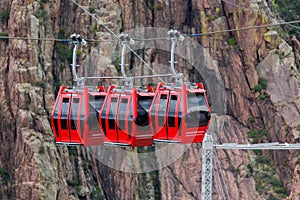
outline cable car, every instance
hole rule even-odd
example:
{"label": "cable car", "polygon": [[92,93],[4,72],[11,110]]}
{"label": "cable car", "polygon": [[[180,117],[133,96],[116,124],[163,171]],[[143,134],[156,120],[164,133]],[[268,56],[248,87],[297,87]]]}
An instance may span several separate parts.
{"label": "cable car", "polygon": [[153,88],[149,89],[149,86],[147,90],[139,88],[124,89],[124,87],[119,88],[111,85],[107,92],[107,95],[104,101],[104,105],[100,111],[99,120],[102,130],[104,134],[104,143],[114,145],[129,146],[133,147],[138,146],[151,146],[153,143],[153,138],[149,122],[148,111],[152,102],[154,95]]}
{"label": "cable car", "polygon": [[194,84],[183,84],[179,86],[171,86],[160,83],[157,88],[154,99],[149,111],[151,122],[151,128],[155,141],[170,142],[176,142],[184,144],[202,142],[210,121],[210,109],[204,88],[202,83]]}
{"label": "cable car", "polygon": [[50,118],[52,130],[53,130],[56,141],[57,144],[80,145],[88,146],[97,145],[103,144],[103,140],[98,121],[99,112],[101,108],[106,95],[106,93],[101,87],[97,90],[92,91],[86,87],[80,90],[72,88],[68,88],[67,86],[61,86]]}
{"label": "cable car", "polygon": [[[127,77],[125,73],[125,51],[128,44],[134,44],[133,40],[129,38],[127,34],[120,34],[119,38],[122,43],[121,64],[120,63],[121,68],[122,78],[125,83],[121,86],[110,86],[107,93],[103,106],[100,112],[99,118],[100,126],[104,135],[104,144],[123,146],[129,146],[133,147],[140,146],[151,146],[153,143],[153,138],[149,122],[148,111],[153,100],[154,94],[153,88],[150,84],[147,88],[141,87],[133,87],[133,79],[139,77]],[[140,78],[145,76],[141,76]]]}
{"label": "cable car", "polygon": [[177,40],[183,41],[185,39],[175,30],[168,31],[168,36],[172,43],[171,52],[170,68],[176,83],[168,84],[159,83],[156,90],[154,100],[149,111],[149,116],[151,123],[151,128],[155,141],[170,142],[176,142],[184,144],[202,142],[209,124],[210,118],[210,109],[206,95],[206,92],[202,83],[183,83],[183,74],[176,74],[174,67],[175,61],[174,63],[175,48]]}
{"label": "cable car", "polygon": [[[126,77],[124,66],[126,46],[132,42],[128,35],[124,34],[120,34],[120,40],[123,46],[122,50],[121,67],[122,77],[77,77],[76,68],[76,52],[78,44],[84,44],[85,42],[78,34],[72,34],[71,37],[74,45],[72,70],[73,78],[78,83],[76,87],[61,86],[51,116],[51,125],[57,144],[80,145],[88,146],[105,144],[129,146],[133,147],[140,146],[148,146],[153,145],[153,141],[176,142],[184,144],[191,143],[202,142],[210,120],[210,108],[207,100],[206,93],[202,83],[183,83],[183,75],[175,73],[174,66],[174,56],[176,40],[182,40],[182,36],[176,31],[170,30],[168,34],[172,42],[171,55],[171,64],[172,76],[177,80],[172,84],[167,84],[159,83],[155,92],[151,85],[146,88],[138,87],[133,87],[133,78],[142,78],[150,76],[130,77]],[[84,81],[89,78],[105,78],[122,79],[126,85],[120,86],[110,86],[106,92],[103,86],[98,87],[97,90],[84,86]]]}
{"label": "cable car", "polygon": [[[135,147],[136,146],[148,146],[153,144],[153,137],[149,123],[148,112],[154,96],[154,92],[153,87],[149,86],[147,88],[133,87],[133,77],[126,77],[124,67],[126,45],[133,41],[124,34],[119,35],[123,45],[121,61],[121,67],[122,77],[86,77],[78,78],[76,70],[76,52],[78,44],[84,44],[85,42],[78,34],[71,34],[74,43],[72,70],[73,78],[77,82],[77,86],[68,87],[66,86],[61,86],[51,115],[51,124],[57,144],[78,145],[82,145],[86,146],[106,144],[123,145]],[[123,79],[126,86],[109,86],[107,93],[103,86],[98,87],[97,91],[84,86],[84,80],[89,78],[96,78]]]}
{"label": "cable car", "polygon": [[67,87],[69,86],[61,86],[56,99],[52,113],[50,117],[50,121],[54,136],[57,144],[76,145],[82,145],[87,146],[103,144],[103,139],[100,127],[98,121],[99,112],[106,96],[106,92],[103,86],[94,87],[94,88],[84,86],[84,79],[77,77],[76,68],[76,53],[78,45],[87,43],[77,34],[70,35],[74,45],[73,55],[72,72],[74,80],[77,82],[77,86]]}

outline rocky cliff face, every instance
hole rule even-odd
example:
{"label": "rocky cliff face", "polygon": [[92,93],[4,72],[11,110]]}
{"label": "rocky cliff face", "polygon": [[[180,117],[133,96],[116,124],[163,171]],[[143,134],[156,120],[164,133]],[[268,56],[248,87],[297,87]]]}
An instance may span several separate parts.
{"label": "rocky cliff face", "polygon": [[[181,157],[170,165],[157,171],[139,174],[117,171],[106,166],[97,160],[94,154],[82,147],[57,147],[54,143],[48,118],[53,106],[57,89],[60,84],[71,84],[71,74],[69,66],[71,46],[50,39],[66,37],[76,31],[86,38],[101,40],[113,40],[112,36],[92,18],[68,0],[42,1],[29,1],[5,0],[0,2],[0,34],[12,38],[0,40],[1,57],[0,62],[0,107],[1,111],[0,142],[1,151],[0,158],[0,199],[151,199],[201,199],[201,150],[200,145],[190,145]],[[210,128],[214,133],[215,143],[288,142],[300,142],[299,56],[300,46],[296,37],[289,41],[282,40],[284,32],[278,28],[260,28],[220,33],[192,39],[202,46],[203,62],[197,60],[198,54],[191,52],[189,54],[196,65],[186,67],[185,61],[178,58],[178,70],[194,81],[202,80],[208,89],[214,114]],[[204,33],[237,28],[264,25],[272,22],[272,1],[202,1],[136,0],[104,1],[100,0],[94,1],[78,1],[116,33],[140,27],[175,28],[184,33]],[[297,151],[262,151],[253,152],[233,150],[218,150],[215,154],[216,160],[215,164],[216,188],[214,198],[226,197],[227,193],[221,191],[220,185],[226,185],[230,199],[256,199],[279,198],[300,199],[300,157]],[[113,65],[116,42],[90,44],[80,49],[79,63],[85,67],[80,70],[81,75],[92,73],[99,75],[117,73]],[[161,62],[166,62],[167,53],[147,49],[144,45],[144,59],[158,70]],[[143,66],[135,57],[130,60],[138,66],[137,73],[143,73]],[[116,150],[108,150],[113,157],[107,162],[112,162],[121,154]],[[50,40],[37,40],[13,39],[13,37],[47,38]],[[153,151],[153,149],[142,148],[135,151]],[[207,78],[203,73],[208,74],[211,78]],[[139,163],[137,158],[134,167]]]}

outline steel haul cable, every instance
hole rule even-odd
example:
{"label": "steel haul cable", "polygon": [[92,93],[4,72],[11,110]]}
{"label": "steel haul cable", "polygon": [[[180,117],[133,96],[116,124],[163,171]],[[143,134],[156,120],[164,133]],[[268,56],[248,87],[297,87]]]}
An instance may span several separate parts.
{"label": "steel haul cable", "polygon": [[[269,16],[267,14],[260,12],[258,12],[250,8],[247,8],[243,6],[241,6],[233,2],[226,0],[221,0],[221,1],[237,8],[241,8],[247,11],[253,12],[255,14],[259,14],[259,15],[267,17],[273,20],[279,21],[281,21],[277,19]],[[296,26],[292,24],[286,24],[288,25],[295,28],[300,29],[300,27]]]}
{"label": "steel haul cable", "polygon": [[[42,38],[26,37],[10,36],[0,36],[0,39],[17,40],[35,40],[46,41],[63,42],[72,42],[72,40],[66,39],[49,38]],[[86,41],[91,42],[119,42],[116,40],[98,40],[90,39],[86,39]]]}
{"label": "steel haul cable", "polygon": [[[75,0],[71,0],[73,3],[79,7],[85,12],[89,15],[94,19],[108,31],[117,39],[120,41],[121,41],[117,35],[109,28],[104,24],[99,22],[99,20],[95,15],[90,12],[77,2]],[[126,47],[135,55],[141,60],[141,62],[147,66],[153,74],[157,75],[157,74],[148,63],[145,62],[131,47],[127,44],[126,43]],[[159,77],[158,77],[160,80],[161,81],[164,83],[164,81]]]}
{"label": "steel haul cable", "polygon": [[[181,35],[193,37],[197,36],[201,36],[217,34],[222,33],[237,31],[247,30],[260,28],[276,26],[285,25],[289,25],[297,23],[300,23],[300,20],[295,20],[297,21],[291,21],[278,23],[268,24],[253,26],[243,27],[232,29],[227,29],[218,31],[214,31],[205,33],[185,34],[183,34]],[[14,37],[4,36],[0,36],[0,39],[10,39],[29,40],[39,40],[52,41],[69,42],[69,40],[68,39],[64,39],[46,38],[40,38],[20,37]],[[161,37],[157,38],[153,38],[141,39],[135,39],[133,40],[142,41],[161,40],[166,39],[165,37]],[[86,39],[86,41],[97,42],[115,42],[118,40],[100,40]]]}
{"label": "steel haul cable", "polygon": [[300,23],[300,20],[296,20],[296,21],[285,22],[270,24],[259,25],[255,26],[243,27],[231,29],[225,30],[215,31],[204,33],[188,34],[184,34],[182,35],[194,37],[199,36],[211,35],[221,33],[231,32],[238,31],[248,30],[252,29],[256,29],[260,28],[276,26],[292,24],[296,23]]}

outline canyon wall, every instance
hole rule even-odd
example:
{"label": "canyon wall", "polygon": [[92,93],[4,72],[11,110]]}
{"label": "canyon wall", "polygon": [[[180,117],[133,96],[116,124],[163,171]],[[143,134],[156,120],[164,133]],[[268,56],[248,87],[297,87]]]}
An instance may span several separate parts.
{"label": "canyon wall", "polygon": [[[103,23],[115,33],[146,27],[152,27],[168,29],[172,28],[187,34],[202,33],[202,37],[193,37],[189,39],[202,48],[199,52],[186,50],[191,62],[176,56],[176,69],[184,74],[186,79],[194,81],[203,81],[207,89],[213,113],[209,130],[214,133],[214,143],[299,142],[300,126],[299,71],[300,45],[296,37],[288,38],[281,27],[262,27],[239,31],[242,27],[259,26],[276,22],[272,1],[210,1],[202,0],[197,1],[185,0],[181,1],[165,0],[99,0],[95,1],[83,0],[77,1],[98,18],[98,22],[69,0],[42,0],[38,1],[22,0],[2,0],[0,4],[0,34],[11,39],[0,39],[0,111],[1,124],[0,129],[0,199],[201,199],[201,144],[187,145],[183,155],[169,165],[161,168],[158,160],[153,162],[158,170],[145,173],[136,173],[124,172],[108,167],[99,160],[91,148],[56,146],[49,123],[49,118],[60,84],[73,84],[70,68],[72,45],[55,39],[67,39],[71,33],[78,33],[88,40],[88,44],[81,47],[77,62],[81,65],[79,70],[81,75],[107,75],[118,74],[114,65],[118,60],[119,46],[114,37],[99,23]],[[258,199],[277,198],[300,199],[300,159],[298,151],[260,151],[216,150],[214,168],[214,199],[230,196],[230,199]],[[139,54],[152,66],[155,71],[160,72],[160,64],[168,65],[169,52],[161,50],[149,49],[146,42],[141,44]],[[158,145],[154,147],[131,149],[119,149],[110,147],[100,151],[107,154],[108,164],[121,160],[120,151],[131,153],[150,152],[162,147]],[[134,70],[137,75],[150,73],[137,57],[128,54],[127,61],[137,66]],[[204,34],[229,29],[237,29],[216,34]],[[132,166],[136,168],[140,163],[138,155]],[[47,38],[47,40],[36,40],[27,38]]]}

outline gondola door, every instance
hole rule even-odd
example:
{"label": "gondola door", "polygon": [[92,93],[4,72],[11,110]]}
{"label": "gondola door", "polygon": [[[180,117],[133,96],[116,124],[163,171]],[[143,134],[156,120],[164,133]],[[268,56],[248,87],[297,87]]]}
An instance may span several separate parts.
{"label": "gondola door", "polygon": [[59,122],[60,138],[62,143],[71,143],[71,138],[69,126],[70,125],[69,120],[70,110],[70,106],[71,94],[64,94],[66,95],[62,95],[62,97],[61,102],[62,100],[61,106],[59,109],[59,114],[60,124]]}
{"label": "gondola door", "polygon": [[116,121],[116,117],[118,105],[119,95],[115,95],[113,94],[108,97],[108,107],[104,110],[106,110],[106,117],[105,122],[106,136],[107,142],[115,143],[118,141],[117,134]]}
{"label": "gondola door", "polygon": [[202,142],[204,138],[205,133],[208,126],[209,121],[208,114],[210,112],[209,107],[206,100],[204,92],[199,92],[199,90],[193,91],[190,92],[186,90],[186,87],[183,87],[183,106],[184,104],[183,110],[184,120],[182,120],[182,132],[181,143],[193,143]]}
{"label": "gondola door", "polygon": [[192,143],[201,142],[203,141],[206,130],[208,127],[210,116],[210,111],[205,96],[205,94],[200,92],[193,92],[191,93],[187,93],[187,117],[185,121],[187,122],[186,125],[186,135],[184,139],[183,143]]}
{"label": "gondola door", "polygon": [[51,124],[54,134],[56,138],[56,143],[60,143],[64,144],[65,143],[82,144],[79,133],[78,126],[78,116],[80,104],[82,97],[81,93],[76,94],[72,91],[67,91],[67,86],[61,86],[58,96],[56,100],[55,107],[51,115]]}
{"label": "gondola door", "polygon": [[179,118],[180,110],[180,100],[179,95],[172,92],[171,93],[168,103],[169,102],[167,118],[167,140],[178,140],[180,123],[180,116]]}
{"label": "gondola door", "polygon": [[69,124],[70,140],[71,143],[77,143],[82,144],[82,142],[80,136],[80,119],[79,121],[80,115],[80,107],[82,99],[82,95],[78,96],[80,95],[73,94],[71,100],[69,107],[70,111],[69,119],[68,120]]}
{"label": "gondola door", "polygon": [[134,90],[133,95],[133,104],[132,102],[134,113],[133,111],[133,115],[135,119],[133,125],[133,135],[132,146],[149,146],[153,145],[153,136],[149,120],[149,109],[152,103],[154,97],[153,93],[142,93],[136,94]]}
{"label": "gondola door", "polygon": [[99,114],[103,104],[105,98],[105,94],[93,93],[88,93],[88,90],[85,90],[84,97],[86,99],[88,99],[88,103],[87,101],[86,104],[84,111],[85,111],[85,116],[87,116],[87,118],[84,128],[85,126],[85,132],[84,136],[85,146],[95,146],[103,144],[103,137],[102,132],[100,129],[99,118]]}
{"label": "gondola door", "polygon": [[61,87],[56,100],[54,108],[51,115],[51,127],[54,134],[55,140],[58,143],[62,142],[61,141],[61,132],[59,128],[59,117],[60,111],[59,113],[61,106],[61,93],[64,88],[62,87]]}
{"label": "gondola door", "polygon": [[183,103],[180,105],[180,109],[182,112],[182,119],[180,125],[180,132],[179,139],[181,143],[189,143],[189,141],[187,139],[187,127],[188,123],[187,118],[187,92],[186,85],[182,85],[181,102]]}
{"label": "gondola door", "polygon": [[116,119],[117,125],[116,129],[117,135],[117,142],[119,143],[123,143],[130,144],[131,134],[128,129],[129,127],[128,115],[130,106],[130,99],[132,99],[128,96],[121,96],[119,103],[117,115],[117,121]]}
{"label": "gondola door", "polygon": [[155,118],[154,116],[155,122],[155,132],[154,139],[163,140],[167,140],[167,119],[166,115],[168,104],[169,91],[161,91],[157,100],[157,103],[155,107]]}

